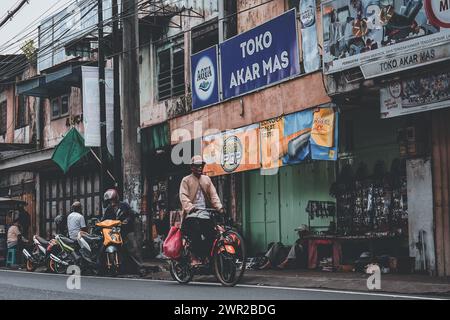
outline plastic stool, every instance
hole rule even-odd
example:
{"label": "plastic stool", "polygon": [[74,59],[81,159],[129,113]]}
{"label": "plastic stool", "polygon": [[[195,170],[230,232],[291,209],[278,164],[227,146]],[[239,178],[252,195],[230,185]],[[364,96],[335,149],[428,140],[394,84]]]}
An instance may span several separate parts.
{"label": "plastic stool", "polygon": [[16,263],[16,248],[9,248],[7,252],[7,256],[6,267],[17,264]]}

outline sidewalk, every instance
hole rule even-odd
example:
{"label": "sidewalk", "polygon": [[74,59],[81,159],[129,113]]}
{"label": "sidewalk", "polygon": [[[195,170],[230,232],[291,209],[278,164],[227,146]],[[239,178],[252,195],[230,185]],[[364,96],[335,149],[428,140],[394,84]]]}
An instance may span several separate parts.
{"label": "sidewalk", "polygon": [[[329,289],[335,290],[368,291],[366,283],[369,276],[361,273],[327,272],[292,269],[290,270],[246,270],[241,284],[247,284],[273,286]],[[450,297],[450,279],[446,278],[433,277],[424,275],[381,274],[381,289],[376,292],[385,292],[403,294],[427,295],[432,294]],[[149,279],[168,280],[173,280],[169,272],[167,262],[162,260],[145,261],[145,266],[149,268],[149,272],[145,278]],[[215,276],[196,276],[193,281],[204,282],[216,282]]]}

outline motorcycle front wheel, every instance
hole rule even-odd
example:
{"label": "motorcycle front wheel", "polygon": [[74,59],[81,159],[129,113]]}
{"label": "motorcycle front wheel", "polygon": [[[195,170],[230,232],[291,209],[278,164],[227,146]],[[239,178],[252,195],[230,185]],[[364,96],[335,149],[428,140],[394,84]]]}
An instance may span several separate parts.
{"label": "motorcycle front wheel", "polygon": [[180,261],[172,260],[170,262],[170,273],[173,279],[179,283],[181,284],[185,284],[189,283],[192,279],[193,277],[193,273],[188,262],[184,261],[184,259]]}
{"label": "motorcycle front wheel", "polygon": [[229,253],[226,249],[222,248],[223,244],[217,244],[213,250],[214,254],[213,258],[214,272],[217,279],[225,286],[234,286],[242,279],[246,266],[246,252],[243,238],[238,233],[230,230],[227,235],[232,235],[234,242],[233,246],[235,251],[234,253]]}
{"label": "motorcycle front wheel", "polygon": [[53,261],[54,263],[54,269],[55,273],[60,274],[66,274],[67,272],[67,270],[68,266],[66,266],[63,264],[61,264],[57,262]]}

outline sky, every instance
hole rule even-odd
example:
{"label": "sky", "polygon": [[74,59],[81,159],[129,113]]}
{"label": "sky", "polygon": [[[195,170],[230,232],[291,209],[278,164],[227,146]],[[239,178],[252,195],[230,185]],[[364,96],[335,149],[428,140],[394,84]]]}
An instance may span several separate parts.
{"label": "sky", "polygon": [[[34,29],[36,29],[40,21],[52,14],[55,9],[63,6],[64,4],[70,2],[67,0],[28,0],[29,3],[24,5],[19,12],[0,29],[0,55],[18,53],[19,44],[23,43],[26,39],[19,39]],[[2,20],[9,10],[10,11],[16,7],[19,2],[18,0],[0,0],[0,20]],[[11,39],[22,40],[13,47],[7,47],[3,45]],[[34,24],[24,31],[22,30],[32,23]],[[33,34],[27,38],[33,38],[37,35]]]}

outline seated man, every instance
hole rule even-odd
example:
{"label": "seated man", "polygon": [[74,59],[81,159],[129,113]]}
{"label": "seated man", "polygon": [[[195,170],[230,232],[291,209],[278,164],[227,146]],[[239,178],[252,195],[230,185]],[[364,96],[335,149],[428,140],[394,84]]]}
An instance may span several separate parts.
{"label": "seated man", "polygon": [[291,248],[285,246],[281,243],[275,243],[271,245],[265,256],[268,259],[266,263],[258,269],[266,269],[271,268],[282,269],[287,268],[292,266],[295,267],[306,268],[307,264],[307,244],[303,237],[309,233],[308,229],[306,225],[302,225],[302,226],[294,230],[298,233],[299,238]]}
{"label": "seated man", "polygon": [[71,213],[68,215],[67,220],[67,226],[68,232],[70,239],[75,240],[76,240],[78,235],[80,231],[87,232],[87,228],[84,216],[82,214],[82,207],[81,202],[77,201],[72,204],[71,209]]}

